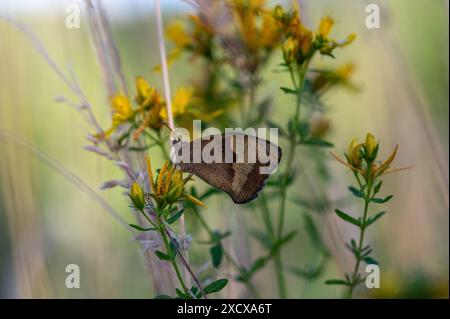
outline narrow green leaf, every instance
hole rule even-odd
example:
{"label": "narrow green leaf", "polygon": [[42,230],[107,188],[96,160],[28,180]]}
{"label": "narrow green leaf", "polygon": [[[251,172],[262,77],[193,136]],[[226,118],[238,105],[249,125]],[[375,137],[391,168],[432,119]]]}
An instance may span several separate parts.
{"label": "narrow green leaf", "polygon": [[177,296],[178,296],[182,299],[192,299],[192,296],[190,294],[182,292],[179,288],[178,288],[175,289]]}
{"label": "narrow green leaf", "polygon": [[288,135],[284,129],[279,125],[271,121],[266,121],[266,122],[270,129],[271,128],[277,128],[278,130],[279,135],[284,137],[288,136]]}
{"label": "narrow green leaf", "polygon": [[363,198],[364,197],[364,193],[353,186],[349,186],[348,188],[351,193],[355,196],[359,198]]}
{"label": "narrow green leaf", "polygon": [[359,221],[347,214],[338,209],[335,209],[335,213],[342,219],[354,225],[359,227],[361,226]]}
{"label": "narrow green leaf", "polygon": [[203,200],[215,194],[222,192],[217,189],[213,188],[210,188],[204,192],[199,198],[201,200]]}
{"label": "narrow green leaf", "polygon": [[346,281],[341,279],[331,279],[326,281],[325,280],[325,284],[330,285],[343,285],[347,286],[350,284]]}
{"label": "narrow green leaf", "polygon": [[384,198],[372,198],[371,201],[375,203],[379,203],[380,204],[388,202],[392,197],[393,199],[393,195],[390,195]]}
{"label": "narrow green leaf", "polygon": [[164,260],[173,261],[174,259],[174,258],[158,250],[156,251],[155,252],[155,253],[160,260]]}
{"label": "narrow green leaf", "polygon": [[273,245],[271,238],[264,232],[256,230],[252,230],[250,234],[261,243],[261,244],[265,249],[270,250]]}
{"label": "narrow green leaf", "polygon": [[218,279],[204,288],[204,293],[207,294],[215,293],[220,291],[228,284],[228,280],[226,279]]}
{"label": "narrow green leaf", "polygon": [[372,264],[379,265],[378,261],[376,261],[376,260],[372,258],[367,256],[367,258],[366,256],[363,260],[368,264]]}
{"label": "narrow green leaf", "polygon": [[135,229],[141,231],[153,231],[157,229],[153,227],[145,228],[144,228],[138,225],[132,224],[130,224],[128,225]]}
{"label": "narrow green leaf", "polygon": [[300,144],[312,146],[319,147],[324,147],[329,148],[334,147],[334,144],[319,138],[309,138],[309,139],[301,141]]}
{"label": "narrow green leaf", "polygon": [[380,181],[374,186],[374,194],[377,194],[380,190],[383,183],[384,182]]}
{"label": "narrow green leaf", "polygon": [[297,94],[297,90],[296,90],[290,88],[284,87],[280,87],[280,88],[284,93],[289,94],[295,94],[295,95]]}
{"label": "narrow green leaf", "polygon": [[296,234],[296,231],[292,231],[277,241],[276,241],[272,247],[272,254],[275,254],[282,246],[286,244],[291,240],[293,239]]}
{"label": "narrow green leaf", "polygon": [[382,211],[378,213],[374,215],[375,216],[369,218],[366,222],[366,226],[368,226],[372,224],[377,220],[383,216],[386,212],[384,211]]}
{"label": "narrow green leaf", "polygon": [[304,221],[305,229],[313,245],[318,249],[327,254],[328,254],[328,250],[325,245],[324,245],[318,230],[311,216],[304,213],[303,218],[304,216]]}
{"label": "narrow green leaf", "polygon": [[171,296],[163,294],[162,294],[155,296],[154,299],[173,299]]}
{"label": "narrow green leaf", "polygon": [[223,252],[222,245],[219,243],[210,248],[210,252],[212,260],[213,266],[217,269],[220,265],[223,258]]}
{"label": "narrow green leaf", "polygon": [[172,224],[181,217],[184,211],[184,209],[181,209],[181,210],[175,213],[168,218],[167,221],[168,224]]}
{"label": "narrow green leaf", "polygon": [[178,242],[177,242],[174,240],[172,240],[169,244],[169,256],[170,256],[172,260],[174,260],[178,251],[179,247]]}

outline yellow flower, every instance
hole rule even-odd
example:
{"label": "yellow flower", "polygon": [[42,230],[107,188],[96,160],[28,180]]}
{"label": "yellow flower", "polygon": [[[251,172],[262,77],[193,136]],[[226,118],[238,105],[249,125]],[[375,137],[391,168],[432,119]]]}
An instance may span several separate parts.
{"label": "yellow flower", "polygon": [[333,56],[332,55],[333,50],[339,47],[340,48],[344,47],[350,44],[356,39],[356,34],[354,33],[350,33],[345,40],[339,42],[333,39],[326,38],[321,36],[321,38],[319,42],[320,43],[319,50],[321,54]]}
{"label": "yellow flower", "polygon": [[311,75],[312,88],[315,94],[320,94],[324,92],[329,89],[338,85],[342,85],[354,91],[358,91],[359,90],[358,86],[351,82],[350,78],[356,66],[352,63],[347,63],[335,69],[327,70],[322,70],[316,75]]}
{"label": "yellow flower", "polygon": [[113,111],[113,127],[116,127],[121,124],[129,120],[129,118],[133,115],[133,111],[130,103],[128,99],[124,94],[120,93],[119,93],[111,99],[111,104]]}
{"label": "yellow flower", "polygon": [[[173,116],[176,117],[185,114],[187,111],[187,107],[192,101],[192,96],[194,92],[193,88],[189,87],[180,87],[176,92],[174,97],[172,101],[172,108]],[[167,118],[167,112],[166,108],[162,108],[160,112],[160,115],[162,119],[166,120]]]}
{"label": "yellow flower", "polygon": [[184,47],[188,44],[189,44],[191,40],[190,36],[186,31],[184,28],[183,24],[179,21],[175,21],[167,26],[166,29],[166,34],[169,39],[174,42],[176,46],[180,47]]}
{"label": "yellow flower", "polygon": [[168,205],[172,204],[182,199],[186,199],[197,205],[205,206],[201,201],[190,195],[184,193],[185,189],[185,185],[190,178],[190,176],[183,180],[183,174],[181,170],[176,168],[169,160],[165,161],[155,180],[153,179],[153,175],[150,161],[147,157],[147,164],[148,176],[152,191],[151,195],[157,203],[157,207],[162,210]]}
{"label": "yellow flower", "polygon": [[262,46],[268,48],[275,47],[279,42],[280,34],[279,29],[278,29],[276,20],[272,16],[268,14],[264,14],[263,18],[262,27],[260,33],[258,37]]}
{"label": "yellow flower", "polygon": [[324,37],[327,37],[331,31],[332,28],[335,22],[335,21],[332,17],[328,16],[326,16],[322,18],[319,26],[318,34]]}
{"label": "yellow flower", "polygon": [[138,104],[144,108],[149,106],[152,104],[157,104],[161,102],[161,98],[155,88],[151,87],[147,81],[146,81],[143,77],[139,76],[136,79],[136,90],[137,94],[135,98],[135,100]]}

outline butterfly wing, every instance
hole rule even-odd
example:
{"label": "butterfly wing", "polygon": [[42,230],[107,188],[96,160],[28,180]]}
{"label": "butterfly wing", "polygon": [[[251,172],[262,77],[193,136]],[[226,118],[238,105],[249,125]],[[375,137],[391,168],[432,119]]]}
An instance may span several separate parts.
{"label": "butterfly wing", "polygon": [[[272,163],[276,163],[274,170],[281,159],[281,149],[274,144],[264,139],[258,138],[254,136],[237,133],[214,135],[208,139],[202,139],[200,144],[202,153],[208,150],[213,156],[215,152],[221,152],[221,161],[205,162],[203,156],[200,163],[193,162],[195,149],[194,142],[189,142],[190,154],[190,160],[188,161],[179,163],[180,168],[185,171],[191,172],[212,186],[228,193],[235,203],[246,203],[256,198],[259,192],[265,185],[267,179],[272,171],[262,172],[261,168],[267,167],[267,163],[262,163],[257,156],[252,158],[258,152],[265,151],[267,156],[271,156]],[[244,139],[242,144],[236,144],[239,137]]]}

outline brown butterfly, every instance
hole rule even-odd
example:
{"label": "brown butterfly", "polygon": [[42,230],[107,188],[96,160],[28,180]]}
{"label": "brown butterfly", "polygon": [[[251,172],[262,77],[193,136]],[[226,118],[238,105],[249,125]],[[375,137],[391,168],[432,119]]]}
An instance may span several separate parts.
{"label": "brown butterfly", "polygon": [[[240,204],[246,203],[256,198],[258,194],[264,186],[270,174],[276,170],[281,159],[282,152],[280,147],[269,141],[255,136],[241,133],[226,133],[205,137],[189,142],[179,142],[175,144],[175,156],[177,159],[177,164],[184,171],[192,173],[199,177],[210,185],[229,194],[234,202]],[[182,156],[180,155],[183,151],[189,154]]]}

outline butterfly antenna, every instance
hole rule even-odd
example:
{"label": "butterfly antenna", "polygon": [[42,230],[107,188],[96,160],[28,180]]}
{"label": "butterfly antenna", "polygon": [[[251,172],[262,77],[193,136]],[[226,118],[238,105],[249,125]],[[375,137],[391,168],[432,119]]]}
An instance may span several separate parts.
{"label": "butterfly antenna", "polygon": [[166,126],[176,138],[177,141],[175,143],[175,140],[171,142],[174,144],[176,144],[176,143],[181,141],[181,138],[175,134],[174,130],[164,121],[162,120],[160,120],[162,125]]}

